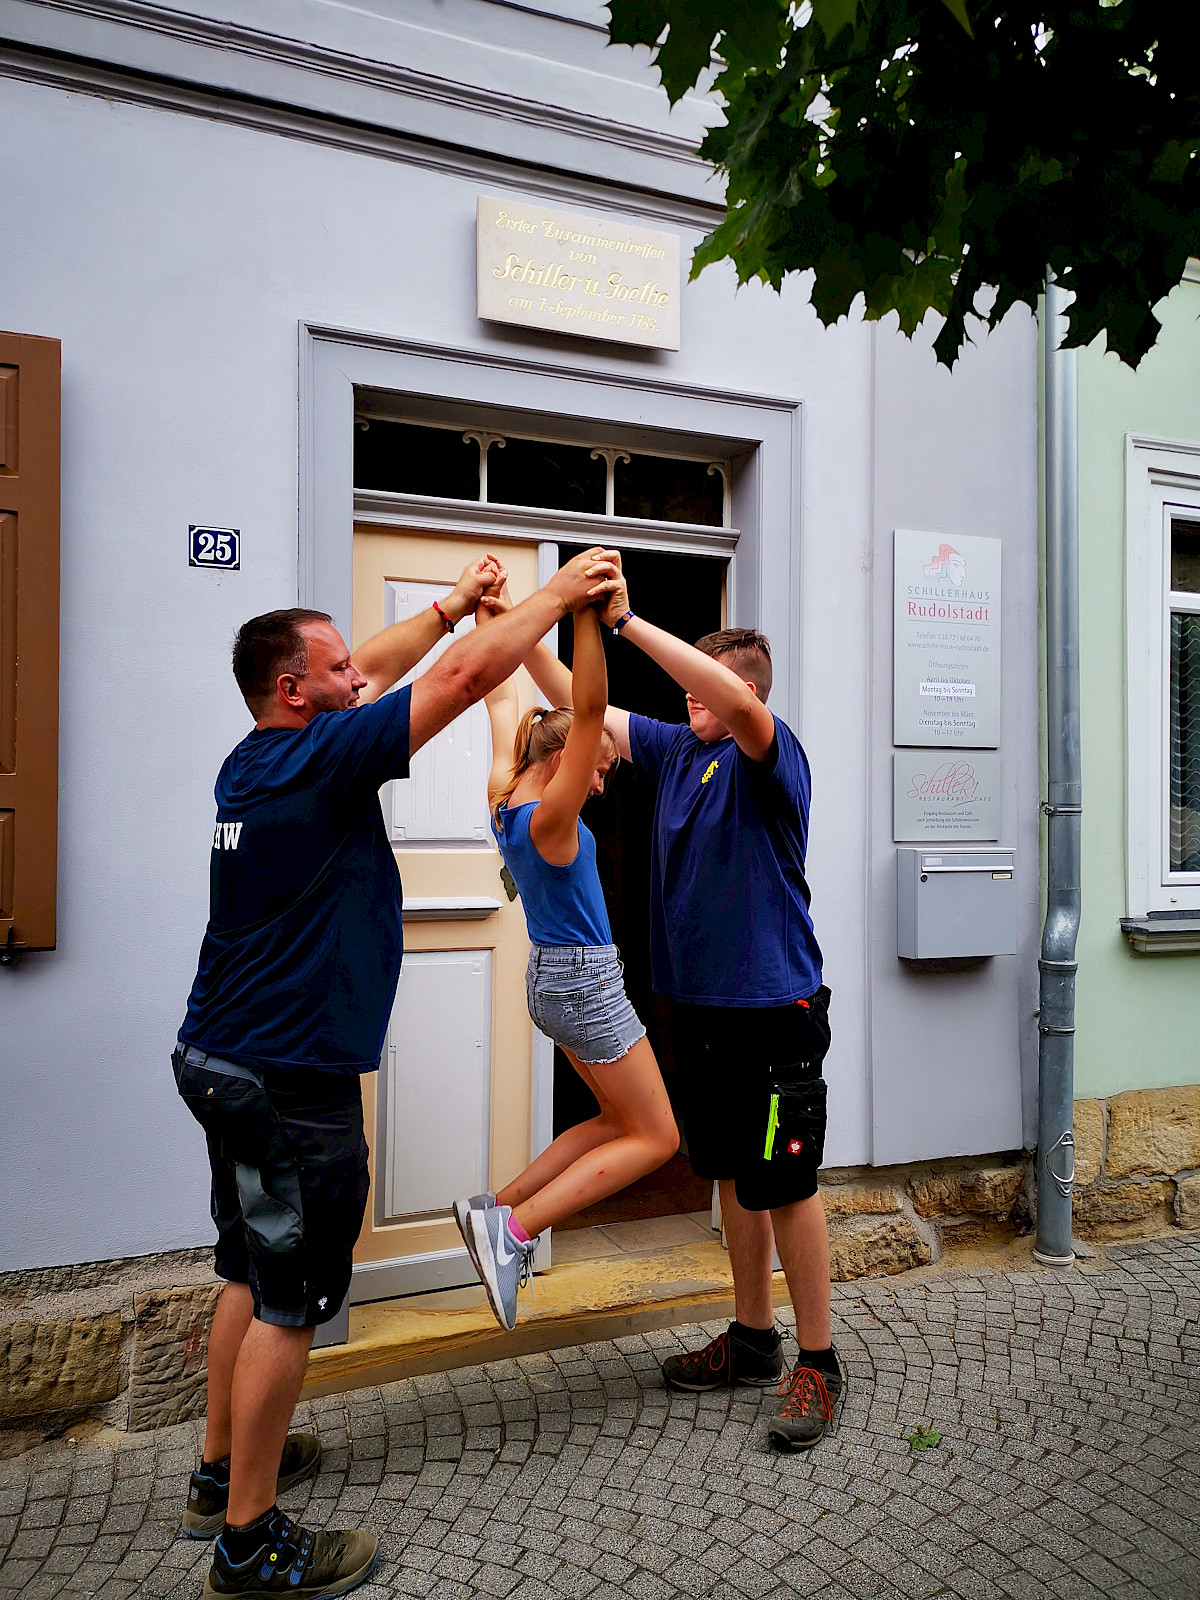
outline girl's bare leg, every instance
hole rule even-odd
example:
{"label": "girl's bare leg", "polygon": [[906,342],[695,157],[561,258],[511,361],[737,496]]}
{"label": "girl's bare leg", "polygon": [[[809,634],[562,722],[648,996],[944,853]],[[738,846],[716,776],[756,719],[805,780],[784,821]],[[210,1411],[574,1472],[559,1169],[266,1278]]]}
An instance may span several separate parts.
{"label": "girl's bare leg", "polygon": [[[598,1095],[600,1114],[563,1132],[519,1175],[497,1192],[497,1202],[514,1208],[531,1197],[588,1152],[621,1136],[623,1130],[618,1117],[604,1097]],[[595,1092],[594,1085],[589,1081],[589,1087]],[[572,1062],[579,1072],[580,1064]]]}
{"label": "girl's bare leg", "polygon": [[[679,1133],[650,1042],[643,1037],[619,1062],[589,1068],[568,1051],[572,1064],[597,1095],[602,1115],[570,1133],[585,1133],[585,1146],[568,1164],[553,1172],[568,1146],[546,1165],[547,1176],[542,1185],[512,1207],[514,1218],[532,1238],[543,1229],[608,1196],[662,1165],[678,1150]],[[525,1180],[533,1176],[541,1158],[497,1197],[501,1204],[512,1204],[508,1192],[526,1188]],[[590,1143],[603,1128],[611,1131],[606,1141]],[[548,1157],[560,1141],[543,1154]]]}

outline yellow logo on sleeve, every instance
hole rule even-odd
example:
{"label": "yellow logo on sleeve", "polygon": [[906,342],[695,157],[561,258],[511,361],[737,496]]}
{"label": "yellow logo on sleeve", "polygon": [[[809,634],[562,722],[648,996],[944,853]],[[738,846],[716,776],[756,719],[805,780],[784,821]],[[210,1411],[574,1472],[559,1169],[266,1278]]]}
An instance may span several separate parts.
{"label": "yellow logo on sleeve", "polygon": [[719,760],[714,760],[708,767],[702,777],[701,781],[702,785],[707,784],[712,776],[716,771],[719,765]]}

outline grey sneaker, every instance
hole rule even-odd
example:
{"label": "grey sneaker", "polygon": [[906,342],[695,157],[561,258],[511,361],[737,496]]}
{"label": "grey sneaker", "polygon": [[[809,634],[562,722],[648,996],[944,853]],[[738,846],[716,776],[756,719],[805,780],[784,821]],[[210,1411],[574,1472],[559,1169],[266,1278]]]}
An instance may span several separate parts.
{"label": "grey sneaker", "polygon": [[493,1311],[501,1325],[510,1332],[515,1328],[518,1290],[532,1277],[532,1260],[537,1244],[536,1238],[524,1244],[512,1238],[507,1225],[511,1216],[511,1207],[492,1206],[481,1210],[470,1210],[468,1217],[468,1225],[474,1240],[480,1274]]}
{"label": "grey sneaker", "polygon": [[472,1210],[481,1211],[496,1206],[496,1195],[489,1191],[468,1198],[456,1199],[453,1203],[453,1215],[476,1272],[482,1277],[480,1261],[468,1221],[469,1214]]}

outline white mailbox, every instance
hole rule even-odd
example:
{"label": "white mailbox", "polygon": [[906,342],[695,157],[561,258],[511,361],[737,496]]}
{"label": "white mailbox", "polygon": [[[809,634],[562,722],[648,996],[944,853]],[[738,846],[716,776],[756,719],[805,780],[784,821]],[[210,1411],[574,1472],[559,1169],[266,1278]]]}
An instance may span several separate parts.
{"label": "white mailbox", "polygon": [[1008,849],[959,847],[950,849],[901,848],[897,850],[897,955],[908,960],[1016,954],[1017,910],[1014,851]]}

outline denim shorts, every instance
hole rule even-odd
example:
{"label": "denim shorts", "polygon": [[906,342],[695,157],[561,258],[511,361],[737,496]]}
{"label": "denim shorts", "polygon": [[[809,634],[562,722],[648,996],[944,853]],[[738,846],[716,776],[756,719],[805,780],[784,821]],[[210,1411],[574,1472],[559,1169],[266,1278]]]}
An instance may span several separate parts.
{"label": "denim shorts", "polygon": [[623,969],[616,946],[552,947],[534,945],[531,951],[526,975],[528,1010],[538,1028],[560,1046],[572,1052],[581,1063],[592,1065],[610,1064],[621,1059],[647,1033],[624,992]]}

